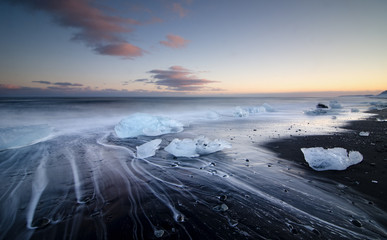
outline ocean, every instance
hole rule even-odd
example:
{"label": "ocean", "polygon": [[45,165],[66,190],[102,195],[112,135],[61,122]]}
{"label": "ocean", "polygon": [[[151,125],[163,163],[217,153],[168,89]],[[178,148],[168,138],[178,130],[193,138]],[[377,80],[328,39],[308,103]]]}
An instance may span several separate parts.
{"label": "ocean", "polygon": [[[362,96],[356,97],[322,98],[273,97],[239,98],[32,98],[0,98],[0,239],[237,239],[377,239],[387,235],[386,231],[380,223],[387,220],[373,213],[381,211],[356,194],[343,194],[341,185],[320,181],[294,163],[277,157],[276,153],[271,152],[262,147],[264,143],[280,138],[305,135],[332,134],[345,130],[338,128],[349,121],[368,117],[366,110],[377,107],[377,100]],[[164,149],[175,139],[196,139],[200,137],[227,142],[231,147],[193,157],[175,156]],[[131,126],[145,126],[144,134],[127,138],[118,137],[117,126],[122,120],[140,113],[150,118],[157,117],[180,123],[179,131],[170,131],[163,125],[147,126],[148,120],[143,117],[131,122]],[[138,158],[136,147],[155,139],[161,139],[161,143],[154,156]],[[318,103],[324,104],[328,108],[315,108]],[[361,222],[361,227],[355,225],[356,221]],[[355,200],[363,204],[351,204]]]}

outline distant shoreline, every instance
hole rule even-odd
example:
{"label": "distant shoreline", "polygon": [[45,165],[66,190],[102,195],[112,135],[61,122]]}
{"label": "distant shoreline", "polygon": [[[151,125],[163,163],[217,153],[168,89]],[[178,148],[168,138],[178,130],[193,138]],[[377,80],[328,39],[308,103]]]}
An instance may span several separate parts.
{"label": "distant shoreline", "polygon": [[[347,132],[341,132],[328,135],[299,136],[272,141],[264,144],[263,147],[277,154],[281,158],[292,161],[300,165],[302,169],[309,172],[317,178],[328,179],[344,185],[356,191],[365,195],[365,198],[369,200],[369,204],[374,204],[385,211],[387,211],[387,120],[387,109],[382,110],[374,110],[367,112],[375,115],[367,119],[347,122],[349,123],[340,128],[351,130]],[[351,166],[347,169],[343,171],[323,171],[321,172],[315,171],[308,166],[300,149],[304,147],[322,147],[326,148],[341,147],[351,150],[359,151],[363,156],[363,161],[357,165]],[[366,131],[371,134],[367,137],[359,136],[359,131]]]}

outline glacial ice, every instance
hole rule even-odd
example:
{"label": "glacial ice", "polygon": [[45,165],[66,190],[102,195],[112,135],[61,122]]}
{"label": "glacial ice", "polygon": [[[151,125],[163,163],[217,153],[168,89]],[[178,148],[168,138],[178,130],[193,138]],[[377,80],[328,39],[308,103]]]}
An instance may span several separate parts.
{"label": "glacial ice", "polygon": [[310,110],[304,111],[305,114],[314,116],[319,115],[323,115],[328,113],[328,110],[326,109],[321,108],[317,108],[313,110]]}
{"label": "glacial ice", "polygon": [[164,150],[173,155],[177,157],[197,157],[201,155],[204,155],[220,151],[226,148],[231,148],[231,144],[225,141],[217,139],[211,141],[207,138],[203,136],[193,139],[186,139],[180,140],[176,138],[167,146]]}
{"label": "glacial ice", "polygon": [[333,101],[330,101],[329,105],[331,109],[341,109],[342,108],[341,104],[337,101],[335,100],[331,100]]}
{"label": "glacial ice", "polygon": [[9,149],[18,148],[34,144],[44,140],[49,137],[52,132],[52,128],[45,124],[40,125],[24,126],[0,128],[0,151],[2,150]]}
{"label": "glacial ice", "polygon": [[317,171],[334,170],[344,170],[350,166],[357,164],[361,162],[363,158],[362,154],[357,151],[351,151],[348,153],[346,149],[338,147],[334,148],[325,149],[321,147],[314,147],[312,148],[301,148],[302,153],[303,152],[305,159],[308,163],[310,167]]}
{"label": "glacial ice", "polygon": [[159,147],[159,146],[162,141],[162,139],[155,139],[151,141],[150,141],[139,146],[136,146],[137,152],[137,158],[141,158],[143,159],[145,158],[154,156],[157,149],[158,151]]}
{"label": "glacial ice", "polygon": [[170,133],[177,133],[183,131],[183,124],[180,122],[166,117],[156,116],[151,115],[143,113],[137,113],[129,116],[121,120],[118,125],[116,125],[114,129],[116,134],[119,138],[128,138],[140,136],[142,135],[147,136],[157,136]]}
{"label": "glacial ice", "polygon": [[257,106],[241,107],[239,106],[235,108],[234,112],[234,116],[239,117],[249,117],[250,115],[254,115],[258,113],[270,112],[274,112],[275,111],[273,107],[266,103],[265,103],[261,106]]}
{"label": "glacial ice", "polygon": [[360,133],[359,131],[359,136],[366,137],[368,137],[370,134],[370,132],[366,131],[361,131]]}

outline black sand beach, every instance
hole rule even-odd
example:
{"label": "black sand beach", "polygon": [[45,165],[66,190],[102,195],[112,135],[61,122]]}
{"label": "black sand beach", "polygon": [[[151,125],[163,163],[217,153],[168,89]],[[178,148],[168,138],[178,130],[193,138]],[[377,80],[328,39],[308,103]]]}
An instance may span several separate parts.
{"label": "black sand beach", "polygon": [[[369,200],[369,204],[374,204],[385,211],[387,211],[387,135],[387,109],[382,110],[375,110],[368,112],[376,115],[367,119],[350,122],[342,128],[349,130],[329,135],[300,136],[279,140],[267,143],[264,147],[278,154],[280,158],[293,161],[299,164],[305,171],[309,172],[319,180],[328,181],[333,181],[344,185],[350,189],[365,195],[364,198]],[[363,161],[357,165],[351,166],[343,171],[324,171],[318,172],[309,167],[300,149],[311,147],[322,147],[326,148],[341,147],[351,150],[359,151],[363,156]],[[367,137],[358,135],[362,131],[366,131],[370,133]]]}

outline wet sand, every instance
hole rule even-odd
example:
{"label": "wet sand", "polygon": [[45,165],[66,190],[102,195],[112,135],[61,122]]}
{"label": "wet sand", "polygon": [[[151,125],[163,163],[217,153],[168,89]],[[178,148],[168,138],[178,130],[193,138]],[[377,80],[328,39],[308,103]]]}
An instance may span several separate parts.
{"label": "wet sand", "polygon": [[[385,211],[387,211],[387,123],[387,109],[382,110],[373,110],[368,113],[376,114],[367,119],[349,122],[348,124],[342,127],[349,131],[335,133],[331,135],[299,136],[290,138],[276,140],[265,144],[264,147],[278,154],[280,158],[293,161],[301,166],[301,168],[315,176],[317,179],[330,181],[331,180],[344,185],[358,193],[363,194],[365,199],[369,199],[369,204],[374,204]],[[334,170],[318,172],[309,167],[300,149],[310,147],[322,147],[326,148],[341,147],[351,150],[359,151],[363,156],[363,161],[357,165],[351,166],[343,171],[334,171]],[[366,131],[370,133],[368,137],[358,135],[362,131]]]}

